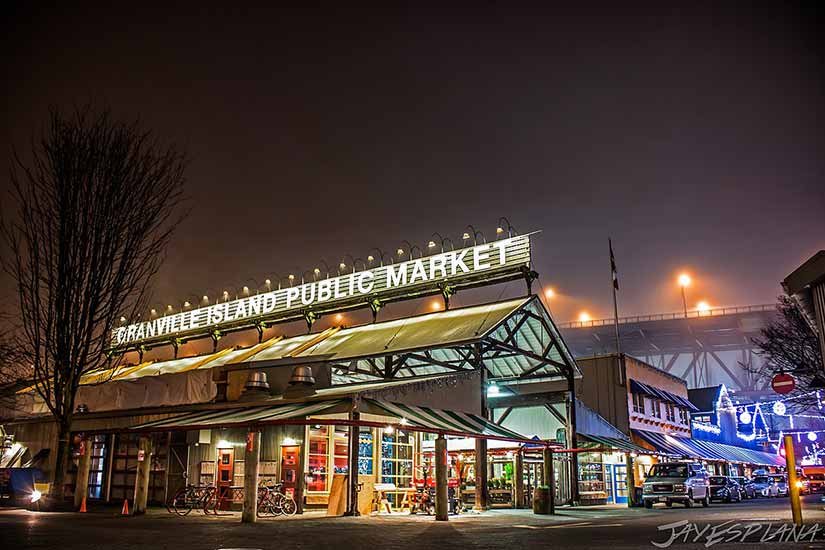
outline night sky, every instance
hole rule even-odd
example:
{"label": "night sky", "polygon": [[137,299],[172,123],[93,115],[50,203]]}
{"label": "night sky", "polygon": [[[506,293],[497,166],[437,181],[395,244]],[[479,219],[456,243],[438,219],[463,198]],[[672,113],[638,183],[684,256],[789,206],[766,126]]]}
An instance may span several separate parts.
{"label": "night sky", "polygon": [[[577,14],[519,8],[335,10],[307,12],[191,8],[177,11],[164,4],[117,13],[89,5],[49,8],[4,5],[3,29],[6,78],[0,170],[5,191],[11,147],[23,148],[44,123],[49,105],[108,104],[118,117],[135,118],[190,154],[187,191],[194,211],[177,234],[156,287],[157,304],[173,303],[266,279],[313,269],[321,258],[335,266],[345,254],[364,258],[374,246],[393,252],[404,238],[423,247],[434,230],[457,241],[469,223],[492,239],[498,218],[505,215],[519,232],[542,230],[534,240],[534,259],[541,282],[561,294],[551,305],[558,321],[572,320],[585,308],[595,317],[612,315],[607,239],[612,236],[620,278],[621,315],[680,310],[682,300],[674,279],[683,268],[693,275],[689,307],[702,298],[714,305],[773,303],[780,280],[825,243],[825,95],[822,45],[815,11],[774,2],[771,8],[698,13],[654,4],[610,13],[592,4]],[[520,282],[475,295],[456,295],[456,304],[522,293]]]}

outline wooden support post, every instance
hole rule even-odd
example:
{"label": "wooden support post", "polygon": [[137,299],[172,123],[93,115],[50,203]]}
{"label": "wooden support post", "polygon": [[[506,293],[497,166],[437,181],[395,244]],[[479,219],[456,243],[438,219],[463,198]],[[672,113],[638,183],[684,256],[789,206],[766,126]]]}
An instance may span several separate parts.
{"label": "wooden support post", "polygon": [[545,447],[542,452],[543,464],[543,484],[549,488],[548,492],[549,502],[549,512],[551,515],[555,513],[555,474],[553,462],[553,452],[549,447]]}
{"label": "wooden support post", "polygon": [[436,480],[436,500],[435,505],[436,509],[435,516],[438,521],[448,521],[448,473],[447,475],[448,466],[447,441],[443,433],[437,437],[435,444],[435,451],[434,456]]}
{"label": "wooden support post", "polygon": [[242,523],[252,523],[256,522],[257,514],[257,501],[259,470],[260,454],[261,432],[256,430],[250,430],[247,435],[244,457],[244,495],[242,515]]}
{"label": "wooden support post", "polygon": [[487,451],[487,439],[477,438],[475,441],[475,503],[473,509],[479,511],[489,510],[488,468]]}
{"label": "wooden support post", "polygon": [[150,437],[142,437],[139,439],[138,452],[138,461],[135,482],[135,488],[133,510],[133,514],[137,515],[145,513],[147,505],[151,467],[152,441]]}
{"label": "wooden support post", "polygon": [[629,508],[636,506],[635,481],[635,472],[632,453],[625,453],[627,474],[627,486],[628,496],[627,503]]}
{"label": "wooden support post", "polygon": [[523,449],[518,449],[515,454],[514,461],[514,479],[513,483],[514,493],[514,508],[524,508],[524,483],[523,472],[524,468],[523,461]]}
{"label": "wooden support post", "polygon": [[[344,515],[349,516],[359,516],[358,503],[358,474],[359,436],[360,430],[357,425],[351,425],[349,429],[348,468],[348,479],[347,508]],[[350,421],[357,422],[360,418],[360,414],[357,410],[350,413]]]}
{"label": "wooden support post", "polygon": [[92,440],[88,438],[83,438],[80,444],[80,453],[76,478],[75,482],[74,499],[74,506],[77,510],[81,505],[84,496],[88,496],[88,487],[92,450]]}

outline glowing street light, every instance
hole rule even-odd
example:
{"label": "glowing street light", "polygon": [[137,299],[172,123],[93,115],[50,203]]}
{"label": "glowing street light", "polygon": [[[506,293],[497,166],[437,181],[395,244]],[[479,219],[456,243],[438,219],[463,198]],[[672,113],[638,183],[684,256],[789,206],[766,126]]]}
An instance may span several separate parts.
{"label": "glowing street light", "polygon": [[687,317],[686,292],[685,288],[691,284],[691,277],[686,273],[681,273],[678,278],[678,284],[680,284],[683,301],[684,315],[686,319]]}
{"label": "glowing street light", "polygon": [[711,308],[711,307],[708,302],[704,301],[700,301],[697,305],[696,309],[700,314],[708,312]]}
{"label": "glowing street light", "polygon": [[578,318],[579,322],[583,323],[590,322],[592,319],[590,315],[587,311],[583,311],[579,314]]}
{"label": "glowing street light", "polygon": [[556,294],[553,288],[546,288],[544,292],[545,298],[549,299],[553,299],[554,298]]}

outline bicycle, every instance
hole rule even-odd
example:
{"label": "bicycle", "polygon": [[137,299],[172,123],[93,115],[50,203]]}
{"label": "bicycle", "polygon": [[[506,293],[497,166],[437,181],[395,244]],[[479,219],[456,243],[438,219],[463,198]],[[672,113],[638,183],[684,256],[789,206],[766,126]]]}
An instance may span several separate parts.
{"label": "bicycle", "polygon": [[289,516],[294,515],[297,511],[297,506],[294,499],[282,492],[283,487],[283,483],[278,483],[271,486],[261,485],[258,489],[258,516],[262,517],[265,515],[285,515]]}
{"label": "bicycle", "polygon": [[215,509],[217,502],[215,498],[216,492],[214,487],[210,486],[200,486],[189,484],[178,490],[166,504],[167,511],[182,516],[188,515],[195,508],[201,508],[205,514],[212,513],[216,513]]}

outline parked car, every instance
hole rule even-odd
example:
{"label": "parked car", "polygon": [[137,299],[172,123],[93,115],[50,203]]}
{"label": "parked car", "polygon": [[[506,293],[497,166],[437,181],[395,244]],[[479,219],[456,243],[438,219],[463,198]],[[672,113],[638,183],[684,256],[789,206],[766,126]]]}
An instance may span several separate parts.
{"label": "parked car", "polygon": [[687,507],[692,507],[694,503],[700,503],[706,507],[710,504],[710,496],[708,475],[701,463],[685,462],[658,463],[652,466],[643,485],[643,500],[645,508],[652,508],[656,502],[665,503],[669,508],[675,501]]}
{"label": "parked car", "polygon": [[757,497],[752,480],[743,476],[732,476],[731,480],[732,479],[736,481],[739,486],[740,491],[740,495],[742,499],[752,499]]}
{"label": "parked car", "polygon": [[709,481],[710,497],[711,501],[738,502],[742,500],[738,483],[729,477],[723,476],[710,476]]}
{"label": "parked car", "polygon": [[757,496],[767,497],[769,498],[778,496],[778,488],[774,480],[769,475],[756,475],[753,479],[753,486]]}
{"label": "parked car", "polygon": [[811,493],[821,492],[825,492],[825,467],[817,466],[806,466],[802,468],[803,475],[809,480],[809,489]]}
{"label": "parked car", "polygon": [[769,476],[773,480],[777,487],[777,496],[783,497],[789,495],[789,487],[786,475],[782,474],[777,474]]}

